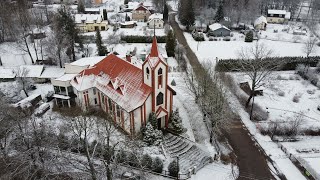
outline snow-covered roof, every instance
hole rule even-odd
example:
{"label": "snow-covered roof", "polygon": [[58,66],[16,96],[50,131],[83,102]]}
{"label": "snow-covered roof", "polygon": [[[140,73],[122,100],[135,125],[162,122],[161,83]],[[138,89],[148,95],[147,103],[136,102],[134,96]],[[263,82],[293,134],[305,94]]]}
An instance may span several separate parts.
{"label": "snow-covered roof", "polygon": [[278,14],[285,15],[286,14],[286,10],[281,10],[271,9],[273,10],[268,10],[268,14]]}
{"label": "snow-covered roof", "polygon": [[66,82],[71,80],[78,74],[65,74],[60,77],[54,80],[58,81],[61,81]]}
{"label": "snow-covered roof", "polygon": [[214,31],[219,29],[222,28],[223,28],[230,31],[230,29],[225,26],[222,26],[224,25],[217,23],[215,23],[209,26],[210,30]]}
{"label": "snow-covered roof", "polygon": [[267,20],[266,17],[262,16],[261,16],[255,20],[254,25],[255,26],[263,23],[267,24]]}
{"label": "snow-covered roof", "polygon": [[128,2],[128,9],[134,9],[138,7],[140,3],[138,2]]}
{"label": "snow-covered roof", "polygon": [[85,8],[85,12],[100,12],[101,11],[100,8]]}
{"label": "snow-covered roof", "polygon": [[120,25],[131,25],[136,24],[136,21],[124,21],[126,22],[121,22]]}
{"label": "snow-covered roof", "polygon": [[16,77],[16,74],[14,68],[4,67],[0,67],[0,79],[12,79]]}
{"label": "snow-covered roof", "polygon": [[153,19],[159,19],[163,20],[163,14],[157,13],[155,13],[149,16],[149,21]]}
{"label": "snow-covered roof", "polygon": [[153,69],[157,64],[161,62],[166,65],[167,65],[167,64],[163,58],[164,58],[160,52],[159,54],[159,47],[157,43],[156,37],[154,37],[153,40],[150,52],[147,58],[146,59],[145,63],[149,63],[150,67]]}
{"label": "snow-covered roof", "polygon": [[64,76],[65,70],[64,68],[50,67],[45,67],[40,77],[41,78],[57,78],[62,76],[63,74]]}
{"label": "snow-covered roof", "polygon": [[104,21],[102,17],[102,15],[98,14],[75,14],[75,22],[78,24],[82,24],[84,20],[85,23],[94,23],[95,20],[97,22],[95,23],[99,23],[103,22],[107,23],[107,21]]}
{"label": "snow-covered roof", "polygon": [[19,107],[23,108],[31,106],[31,101],[32,101],[38,97],[40,96],[41,98],[41,95],[39,94],[33,94],[29,96],[15,104],[14,105],[15,107]]}
{"label": "snow-covered roof", "polygon": [[74,62],[70,63],[71,65],[78,66],[92,66],[103,60],[106,56],[95,56],[91,57],[88,57],[82,58]]}
{"label": "snow-covered roof", "polygon": [[87,69],[81,72],[70,82],[73,87],[80,91],[95,87],[111,99],[128,112],[130,112],[139,107],[143,104],[150,94],[152,90],[148,85],[144,84],[142,70],[133,65],[125,60],[120,59],[120,58],[113,54],[111,54],[105,58],[93,67]]}
{"label": "snow-covered roof", "polygon": [[17,76],[20,77],[37,78],[39,78],[41,75],[43,71],[44,67],[43,65],[21,65],[19,68],[19,70]]}

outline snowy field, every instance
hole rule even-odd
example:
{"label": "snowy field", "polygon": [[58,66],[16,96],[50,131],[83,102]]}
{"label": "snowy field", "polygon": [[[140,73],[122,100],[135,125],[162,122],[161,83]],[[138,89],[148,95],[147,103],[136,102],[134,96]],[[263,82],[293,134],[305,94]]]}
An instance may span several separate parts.
{"label": "snowy field", "polygon": [[[204,61],[208,60],[212,61],[216,59],[216,58],[221,59],[227,59],[234,58],[234,59],[239,57],[239,52],[243,48],[247,48],[251,47],[254,43],[247,43],[243,41],[206,41],[198,43],[192,37],[190,33],[184,33],[185,36],[190,47],[197,56],[200,61]],[[294,43],[278,41],[266,40],[262,39],[258,42],[260,42],[266,45],[270,49],[274,52],[273,56],[305,56],[305,53],[303,51],[304,43]],[[315,46],[315,53],[311,54],[312,56],[320,55],[320,47]]]}
{"label": "snowy field", "polygon": [[[269,112],[269,118],[268,120],[284,122],[293,121],[294,117],[299,113],[303,114],[303,129],[315,129],[320,128],[320,111],[317,110],[317,106],[319,105],[320,90],[309,82],[303,79],[293,71],[274,72],[264,83],[263,88],[263,96],[256,96],[255,103],[264,109],[268,108],[267,112]],[[249,77],[241,73],[233,73],[232,75],[237,83],[245,82],[250,80]],[[293,96],[299,96],[299,102],[293,102]]]}

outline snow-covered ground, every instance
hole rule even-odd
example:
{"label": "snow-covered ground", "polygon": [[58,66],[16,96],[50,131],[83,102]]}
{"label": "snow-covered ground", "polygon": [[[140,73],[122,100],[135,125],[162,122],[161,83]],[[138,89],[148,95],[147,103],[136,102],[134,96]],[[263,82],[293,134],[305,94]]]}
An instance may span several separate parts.
{"label": "snow-covered ground", "polygon": [[[190,33],[184,33],[185,36],[190,47],[197,56],[200,61],[210,60],[211,61],[216,60],[216,58],[221,59],[228,59],[233,58],[235,59],[239,57],[239,52],[243,48],[247,48],[251,47],[254,43],[247,43],[243,41],[206,41],[198,43],[192,37]],[[273,56],[306,56],[303,51],[304,43],[294,43],[278,41],[266,40],[262,39],[258,42],[265,44],[269,49],[273,50]],[[315,46],[315,53],[312,54],[313,56],[320,55],[320,47]]]}
{"label": "snow-covered ground", "polygon": [[[267,112],[269,112],[269,118],[268,120],[284,122],[288,122],[293,121],[295,116],[299,113],[303,114],[303,118],[302,129],[315,129],[320,128],[320,111],[316,110],[319,104],[320,90],[308,81],[303,79],[293,71],[282,71],[273,73],[264,83],[263,88],[263,96],[256,96],[255,103],[264,109],[268,108]],[[238,84],[242,82],[250,82],[250,78],[246,75],[242,73],[231,73]],[[300,96],[299,102],[293,102],[293,96]],[[265,124],[262,121],[261,124]]]}

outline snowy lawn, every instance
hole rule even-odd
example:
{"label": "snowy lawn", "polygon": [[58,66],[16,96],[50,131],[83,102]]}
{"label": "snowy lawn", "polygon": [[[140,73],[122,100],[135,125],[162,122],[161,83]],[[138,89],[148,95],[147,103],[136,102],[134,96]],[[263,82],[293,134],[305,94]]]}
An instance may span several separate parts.
{"label": "snowy lawn", "polygon": [[[263,90],[263,96],[256,96],[255,103],[261,107],[269,112],[269,120],[275,121],[286,122],[293,121],[294,117],[300,113],[304,115],[303,118],[302,129],[315,129],[320,128],[320,111],[316,110],[319,104],[320,90],[309,82],[303,79],[293,71],[282,71],[273,73],[264,83]],[[232,73],[233,76],[237,84],[248,81],[249,82],[249,77],[242,73]],[[298,102],[293,102],[293,99],[295,96],[299,98]],[[262,121],[261,124],[265,124]]]}
{"label": "snowy lawn", "polygon": [[[243,41],[206,41],[198,43],[192,37],[190,33],[184,33],[187,41],[190,47],[197,56],[200,62],[206,60],[215,61],[217,57],[219,59],[227,59],[234,58],[234,59],[238,58],[238,54],[241,49],[251,47],[254,43],[247,43]],[[303,51],[304,43],[294,43],[278,41],[274,41],[261,39],[259,42],[264,43],[269,49],[273,50],[275,56],[305,56],[305,53]],[[312,54],[313,56],[320,55],[320,47],[315,46],[315,53]]]}

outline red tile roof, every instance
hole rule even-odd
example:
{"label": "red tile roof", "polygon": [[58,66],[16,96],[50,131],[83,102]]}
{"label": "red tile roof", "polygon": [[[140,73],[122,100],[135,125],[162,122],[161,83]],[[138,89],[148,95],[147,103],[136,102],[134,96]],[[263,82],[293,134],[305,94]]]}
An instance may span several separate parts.
{"label": "red tile roof", "polygon": [[139,7],[134,10],[145,11],[150,11],[144,6],[142,5],[144,4],[141,4],[138,6]]}
{"label": "red tile roof", "polygon": [[[152,90],[148,85],[144,84],[142,70],[126,61],[121,59],[115,55],[111,54],[91,68],[87,69],[82,72],[77,76],[77,80],[80,84],[81,80],[86,83],[91,82],[93,87],[97,88],[128,112],[130,112],[141,106],[146,100],[150,94]],[[80,91],[86,90],[81,88],[81,86],[71,82],[73,86]],[[91,78],[91,80],[83,80],[86,78]]]}

